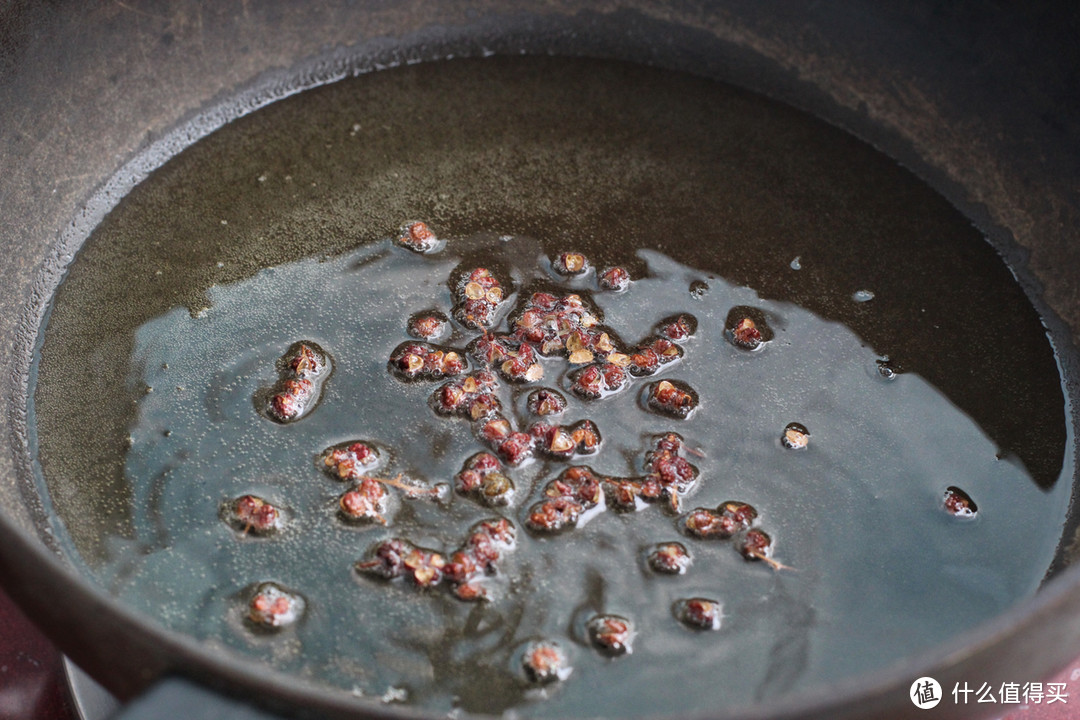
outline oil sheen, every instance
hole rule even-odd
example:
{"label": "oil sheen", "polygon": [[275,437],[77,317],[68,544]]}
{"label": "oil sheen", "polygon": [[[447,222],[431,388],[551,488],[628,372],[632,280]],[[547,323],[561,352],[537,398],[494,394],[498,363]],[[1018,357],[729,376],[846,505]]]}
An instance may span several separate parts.
{"label": "oil sheen", "polygon": [[[235,121],[174,157],[128,195],[90,236],[55,296],[39,350],[33,410],[41,482],[54,510],[52,531],[95,583],[174,630],[327,688],[430,709],[539,717],[684,715],[775,698],[887,667],[995,616],[1036,590],[1055,558],[1073,473],[1059,369],[1037,314],[993,248],[955,209],[907,171],[842,131],[767,99],[694,77],[598,60],[492,57],[388,70],[307,91]],[[525,397],[534,386],[558,387],[570,400],[561,424],[591,418],[604,437],[599,453],[573,461],[610,476],[636,476],[657,434],[683,435],[701,475],[683,510],[739,499],[756,507],[784,571],[742,559],[731,541],[690,539],[663,503],[632,512],[603,511],[558,536],[531,533],[524,522],[544,485],[570,463],[538,459],[508,471],[518,491],[508,508],[487,508],[454,493],[438,501],[393,495],[385,525],[341,523],[336,499],[348,487],[319,469],[320,453],[341,441],[366,440],[384,449],[383,474],[447,483],[482,446],[465,419],[438,417],[427,401],[439,382],[403,382],[386,368],[412,314],[433,308],[450,316],[453,273],[483,265],[506,277],[510,306],[540,284],[592,298],[609,326],[631,347],[667,316],[690,313],[698,323],[680,361],[608,398],[586,402],[570,393],[566,360],[543,360],[543,381],[499,388],[504,413],[520,428],[530,423]],[[517,526],[517,548],[500,563],[491,601],[475,603],[355,573],[353,566],[380,540],[400,536],[449,555],[476,521],[498,516]],[[277,379],[277,359],[297,340],[314,341],[334,358],[318,407],[297,422],[279,425],[261,414],[257,401]],[[301,591],[307,603],[302,621],[278,633],[254,633],[242,620],[249,588],[268,580]],[[286,508],[286,528],[266,538],[239,534],[219,517],[222,503],[249,492]],[[569,281],[550,274],[550,259],[565,251],[583,252],[594,266],[625,265],[634,280],[624,293],[598,292],[593,275]],[[520,649],[536,638],[554,639],[566,650],[572,673],[538,689],[520,673]],[[590,647],[583,625],[598,612],[630,617],[637,631],[631,654],[610,658]],[[685,421],[650,412],[641,389],[657,379],[679,379],[698,391],[701,406]],[[724,335],[731,309],[747,306],[766,319],[773,338],[756,353],[734,347]],[[724,607],[719,631],[693,631],[674,619],[673,603],[693,595],[716,598]],[[677,539],[694,559],[685,575],[659,576],[643,561],[650,546]],[[409,252],[392,241],[402,223],[425,220],[447,245],[429,256]],[[960,486],[979,503],[975,520],[954,519],[941,508],[947,486]],[[785,449],[779,438],[791,421],[810,429],[806,450]],[[456,324],[443,343],[461,349],[479,333]]]}

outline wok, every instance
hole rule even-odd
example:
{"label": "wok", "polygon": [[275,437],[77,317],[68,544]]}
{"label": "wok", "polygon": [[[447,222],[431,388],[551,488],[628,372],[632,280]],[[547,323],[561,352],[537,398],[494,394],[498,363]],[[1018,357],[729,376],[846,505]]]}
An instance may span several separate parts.
{"label": "wok", "polygon": [[[2,460],[0,571],[6,588],[71,656],[121,697],[133,697],[164,676],[179,675],[260,706],[291,713],[396,715],[343,697],[325,695],[297,679],[269,677],[230,656],[215,654],[116,603],[82,580],[43,530],[49,499],[37,496],[30,478],[25,416],[28,365],[48,298],[82,239],[131,186],[180,148],[238,115],[293,91],[297,67],[322,80],[398,62],[466,54],[530,52],[596,56],[643,62],[732,82],[804,108],[867,139],[926,179],[990,236],[1036,304],[1065,363],[1070,392],[1076,392],[1073,335],[1080,325],[1080,296],[1075,286],[1080,128],[1076,105],[1077,57],[1070,38],[1077,27],[1078,11],[1044,6],[1026,10],[926,3],[792,8],[782,17],[750,4],[652,6],[548,4],[362,6],[328,3],[312,9],[286,3],[211,9],[181,2],[127,6],[8,6],[0,12],[0,115],[5,258],[3,332],[14,352],[5,359],[5,385],[11,410],[1,419],[13,450]],[[933,652],[866,677],[737,713],[739,717],[853,717],[916,714],[907,692],[913,678],[931,674],[946,688],[975,676],[993,685],[1046,675],[1074,655],[1080,644],[1080,570],[1068,566],[1076,518],[1067,523],[1054,576],[1033,599]],[[978,707],[939,707],[957,717]]]}

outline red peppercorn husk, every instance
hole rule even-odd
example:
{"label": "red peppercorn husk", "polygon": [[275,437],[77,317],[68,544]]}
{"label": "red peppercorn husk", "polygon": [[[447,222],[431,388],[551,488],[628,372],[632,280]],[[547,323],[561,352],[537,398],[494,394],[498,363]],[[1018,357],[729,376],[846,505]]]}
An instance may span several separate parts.
{"label": "red peppercorn husk", "polygon": [[414,315],[409,319],[406,328],[409,335],[419,340],[430,341],[438,340],[449,332],[449,319],[441,313],[436,311],[429,311]]}
{"label": "red peppercorn husk", "polygon": [[687,314],[683,314],[666,318],[659,323],[656,330],[656,335],[673,342],[680,343],[684,342],[695,334],[697,327],[697,320],[693,315]]}
{"label": "red peppercorn husk", "polygon": [[402,559],[402,563],[415,585],[420,588],[429,588],[438,584],[443,578],[442,568],[446,565],[443,556],[436,552],[414,546]]}
{"label": "red peppercorn husk", "polygon": [[310,396],[310,386],[305,387],[299,384],[309,382],[290,380],[290,384],[271,396],[268,408],[268,414],[276,421],[284,423],[298,419],[306,409],[307,401]]}
{"label": "red peppercorn husk", "polygon": [[378,451],[371,445],[362,441],[351,441],[327,449],[322,456],[322,466],[325,471],[335,478],[355,481],[368,474],[381,464],[381,457]]}
{"label": "red peppercorn husk", "polygon": [[395,375],[407,380],[436,380],[461,374],[466,368],[465,358],[455,350],[421,342],[407,342],[397,347],[391,355],[388,367]]}
{"label": "red peppercorn husk", "polygon": [[403,226],[400,230],[396,240],[397,244],[414,252],[424,254],[434,252],[440,249],[440,241],[435,234],[424,222],[414,221]]}
{"label": "red peppercorn husk", "polygon": [[451,582],[461,584],[467,583],[475,576],[479,575],[483,570],[476,560],[470,553],[459,550],[452,554],[444,569],[444,573],[447,579]]}
{"label": "red peppercorn husk", "polygon": [[247,621],[261,630],[276,631],[293,624],[301,618],[304,612],[306,603],[301,595],[272,582],[265,582],[256,587],[248,603]]}
{"label": "red peppercorn husk", "polygon": [[757,510],[748,504],[734,501],[727,501],[714,509],[698,508],[690,512],[684,520],[684,526],[688,533],[696,537],[707,539],[728,539],[743,530],[750,528],[757,517]]}
{"label": "red peppercorn husk", "polygon": [[412,549],[412,544],[406,540],[399,538],[394,538],[384,541],[375,546],[371,552],[371,559],[364,561],[360,561],[355,564],[357,571],[378,576],[387,579],[393,579],[401,576],[405,569],[404,558]]}
{"label": "red peppercorn husk", "polygon": [[554,310],[558,302],[558,298],[552,294],[544,292],[536,292],[530,298],[527,304],[528,307],[532,307],[544,312],[548,312]]}
{"label": "red peppercorn husk", "polygon": [[648,348],[639,348],[629,354],[627,368],[630,373],[637,377],[652,375],[659,369],[660,361],[656,352]]}
{"label": "red peppercorn husk", "polygon": [[537,423],[530,427],[529,434],[534,438],[536,450],[544,455],[555,458],[566,459],[576,455],[593,454],[598,450],[601,440],[599,430],[592,421],[586,419],[578,422],[571,426],[562,426],[544,422]]}
{"label": "red peppercorn husk", "polygon": [[270,418],[280,423],[288,423],[298,420],[310,412],[317,404],[320,398],[323,384],[330,374],[331,366],[329,355],[316,344],[309,341],[303,341],[292,344],[276,364],[279,375],[278,381],[271,390],[266,402],[265,411]]}
{"label": "red peppercorn husk", "polygon": [[532,440],[531,436],[523,432],[513,432],[504,440],[498,444],[496,451],[500,457],[508,464],[512,466],[516,466],[521,464],[532,455]]}
{"label": "red peppercorn husk", "polygon": [[512,319],[513,336],[520,342],[531,346],[543,356],[565,356],[574,364],[583,364],[613,352],[616,348],[610,334],[599,328],[599,318],[594,308],[587,306],[579,295],[570,294],[559,297],[547,292],[536,292],[529,297],[516,312]]}
{"label": "red peppercorn husk", "polygon": [[507,357],[498,367],[500,375],[512,382],[535,382],[543,378],[543,366],[537,361],[536,352],[529,343],[520,343],[517,347],[509,351]]}
{"label": "red peppercorn husk", "polygon": [[609,363],[599,363],[589,365],[571,374],[571,390],[577,395],[585,399],[599,399],[610,395],[625,387],[627,382],[626,373],[617,365]]}
{"label": "red peppercorn husk", "polygon": [[291,377],[299,379],[313,379],[325,372],[327,363],[325,355],[310,344],[304,343],[297,343],[285,356],[288,373]]}
{"label": "red peppercorn husk", "polygon": [[664,365],[680,359],[685,351],[671,340],[663,337],[656,337],[648,344],[647,348],[655,352],[661,365]]}
{"label": "red peppercorn husk", "polygon": [[510,478],[503,473],[501,463],[493,454],[484,452],[476,454],[467,460],[462,469],[455,477],[455,490],[460,494],[471,498],[488,506],[508,505],[514,494],[514,485]]}
{"label": "red peppercorn husk", "polygon": [[574,444],[576,454],[583,455],[596,453],[601,443],[601,438],[599,430],[595,424],[591,420],[585,419],[577,422],[568,429],[570,437]]}
{"label": "red peppercorn husk", "polygon": [[629,353],[627,360],[627,369],[634,377],[642,377],[654,374],[664,365],[677,361],[683,356],[684,352],[682,348],[670,339],[666,337],[654,336],[645,340],[633,351]]}
{"label": "red peppercorn husk", "polygon": [[682,543],[674,542],[657,544],[647,557],[649,567],[655,572],[669,575],[684,574],[690,566],[692,559],[687,549]]}
{"label": "red peppercorn husk", "polygon": [[679,381],[662,380],[651,384],[648,395],[648,403],[649,407],[663,414],[680,419],[685,419],[695,410],[698,404],[698,398],[696,392],[686,384]]}
{"label": "red peppercorn husk", "polygon": [[794,570],[772,558],[773,546],[773,540],[767,533],[759,529],[751,529],[744,534],[736,545],[740,553],[747,561],[763,561],[775,570]]}
{"label": "red peppercorn husk", "polygon": [[607,655],[614,656],[632,653],[632,642],[635,634],[633,624],[626,618],[615,615],[596,615],[586,623],[586,632],[592,645]]}
{"label": "red peppercorn husk", "polygon": [[377,522],[381,524],[387,523],[384,516],[387,494],[382,484],[377,479],[370,477],[364,477],[357,486],[343,493],[339,499],[339,511],[343,519],[353,522]]}
{"label": "red peppercorn husk", "polygon": [[456,320],[466,327],[472,329],[490,328],[496,324],[496,314],[499,306],[484,299],[468,299],[453,307],[453,314]]}
{"label": "red peppercorn husk", "polygon": [[623,292],[629,288],[631,281],[630,273],[624,268],[617,266],[604,269],[598,276],[598,284],[601,289],[610,292]]}
{"label": "red peppercorn husk", "polygon": [[547,640],[538,640],[529,643],[525,646],[522,657],[522,669],[527,680],[535,684],[543,685],[562,680],[569,676],[571,669],[565,653],[557,643]]}
{"label": "red peppercorn husk", "polygon": [[513,427],[509,420],[501,415],[497,415],[482,422],[477,424],[477,433],[480,438],[491,446],[496,448],[504,441],[508,438],[513,431]]}
{"label": "red peppercorn husk", "polygon": [[717,506],[717,512],[721,513],[724,517],[730,517],[742,529],[750,528],[756,520],[758,516],[757,510],[751,505],[747,503],[736,501],[726,501]]}
{"label": "red peppercorn husk", "polygon": [[575,444],[566,429],[559,425],[543,422],[532,425],[529,429],[529,433],[534,439],[538,452],[549,457],[562,458],[568,458],[574,454]]}
{"label": "red peppercorn husk", "polygon": [[695,629],[706,630],[717,630],[721,627],[722,613],[722,607],[718,601],[706,598],[695,597],[680,600],[676,602],[673,608],[676,617],[684,624]]}
{"label": "red peppercorn husk", "polygon": [[596,507],[603,501],[603,479],[586,466],[576,466],[565,469],[558,477],[547,484],[544,489],[544,495],[547,499],[533,505],[529,512],[528,525],[533,530],[543,532],[556,532],[576,523],[586,511]]}
{"label": "red peppercorn husk", "polygon": [[489,584],[484,580],[497,572],[497,563],[505,553],[513,550],[516,538],[516,530],[511,522],[504,518],[495,518],[482,521],[474,525],[461,547],[451,555],[450,560],[443,569],[446,577],[450,582],[455,584],[453,591],[458,598],[464,600],[485,600],[490,598]]}
{"label": "red peppercorn husk", "polygon": [[558,415],[564,412],[566,408],[566,399],[562,394],[555,390],[548,388],[541,388],[534,391],[528,396],[527,403],[529,412],[535,415],[542,416]]}
{"label": "red peppercorn husk", "polygon": [[536,352],[533,346],[517,337],[485,333],[468,345],[468,353],[479,362],[494,368],[506,379],[512,382],[533,382],[543,378],[543,366],[537,361]]}
{"label": "red peppercorn husk", "polygon": [[453,290],[455,304],[452,311],[455,319],[467,328],[476,329],[486,329],[494,326],[498,315],[498,311],[508,294],[499,279],[486,268],[476,268],[462,274]]}
{"label": "red peppercorn husk", "polygon": [[738,321],[729,331],[729,336],[733,344],[741,348],[749,350],[756,350],[763,344],[763,336],[756,324],[752,319],[746,317]]}
{"label": "red peppercorn husk", "polygon": [[667,433],[657,439],[656,448],[646,454],[645,463],[646,477],[641,484],[640,497],[648,502],[664,498],[668,499],[673,510],[678,511],[682,497],[692,490],[698,477],[698,470],[680,454],[689,450],[679,435],[675,433]]}
{"label": "red peppercorn husk", "polygon": [[643,480],[635,478],[605,478],[603,485],[607,506],[614,510],[621,511],[633,511],[642,509],[648,500],[643,496]]}
{"label": "red peppercorn husk", "polygon": [[578,252],[564,252],[552,261],[552,268],[557,274],[568,276],[574,276],[581,275],[588,271],[591,266],[586,256]]}
{"label": "red peppercorn husk", "polygon": [[530,509],[527,523],[530,528],[536,531],[549,532],[555,532],[576,523],[585,510],[582,504],[566,497],[559,497],[536,504]]}
{"label": "red peppercorn husk", "polygon": [[785,428],[781,438],[781,442],[784,447],[790,449],[801,450],[807,448],[809,443],[810,434],[806,427],[798,423],[789,423]]}
{"label": "red peppercorn husk", "polygon": [[445,558],[438,552],[417,546],[402,538],[393,538],[380,543],[373,548],[370,560],[357,562],[355,566],[358,572],[370,574],[389,580],[399,577],[409,577],[416,586],[422,589],[433,587],[443,580],[443,568],[446,563]]}
{"label": "red peppercorn husk", "polygon": [[277,507],[268,501],[257,496],[248,494],[239,497],[225,504],[222,510],[222,516],[229,525],[241,533],[262,536],[270,535],[280,530],[283,525],[282,513]]}
{"label": "red peppercorn husk", "polygon": [[701,538],[719,538],[724,539],[729,538],[735,533],[735,528],[725,523],[723,517],[714,511],[706,508],[697,508],[688,514],[684,521],[684,527],[690,535]]}
{"label": "red peppercorn husk", "polygon": [[943,497],[943,508],[951,515],[962,518],[972,519],[977,516],[978,509],[976,504],[966,492],[959,488],[954,486],[950,486],[946,490]]}
{"label": "red peppercorn husk", "polygon": [[527,433],[515,431],[510,421],[502,415],[497,414],[474,424],[475,434],[490,447],[491,447],[502,461],[512,466],[518,466],[532,455],[533,447],[533,438]]}
{"label": "red peppercorn husk", "polygon": [[554,480],[545,485],[544,495],[551,498],[564,497],[569,497],[581,503],[587,508],[593,507],[600,503],[603,496],[601,486],[604,479],[587,466],[574,466],[566,469]]}
{"label": "red peppercorn husk", "polygon": [[492,417],[501,410],[501,403],[495,393],[499,385],[495,374],[487,370],[482,370],[448,382],[438,388],[430,398],[429,403],[436,412],[442,415],[457,415],[474,421]]}
{"label": "red peppercorn husk", "polygon": [[467,353],[478,362],[486,366],[497,367],[510,358],[516,343],[515,339],[504,335],[492,334],[486,332],[471,342],[467,348]]}
{"label": "red peppercorn husk", "polygon": [[489,600],[490,596],[487,585],[481,582],[467,582],[453,586],[453,592],[457,598],[468,602],[485,600]]}

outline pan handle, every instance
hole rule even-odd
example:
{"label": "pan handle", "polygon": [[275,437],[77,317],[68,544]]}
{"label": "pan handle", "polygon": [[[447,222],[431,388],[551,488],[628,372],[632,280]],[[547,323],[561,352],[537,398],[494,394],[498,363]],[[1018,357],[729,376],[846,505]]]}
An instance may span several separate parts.
{"label": "pan handle", "polygon": [[111,720],[175,720],[179,718],[187,720],[286,720],[283,716],[277,715],[239,700],[227,697],[189,680],[177,677],[168,677],[158,681],[143,694],[120,710]]}

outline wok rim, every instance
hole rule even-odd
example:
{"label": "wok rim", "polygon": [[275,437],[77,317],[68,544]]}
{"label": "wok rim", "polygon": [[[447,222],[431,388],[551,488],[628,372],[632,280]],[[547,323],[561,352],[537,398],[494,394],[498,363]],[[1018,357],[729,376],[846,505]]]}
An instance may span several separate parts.
{"label": "wok rim", "polygon": [[[0,509],[0,577],[31,615],[72,632],[56,641],[82,666],[99,651],[87,647],[87,638],[78,627],[97,622],[121,637],[138,637],[163,662],[150,673],[157,677],[175,673],[275,710],[303,708],[336,717],[428,718],[442,715],[403,707],[374,705],[344,692],[270,669],[230,651],[211,648],[190,636],[168,629],[105,593],[57,556],[58,549],[48,536],[34,537],[9,520]],[[361,49],[337,50],[303,61],[308,70],[329,73],[315,82],[284,88],[280,82],[303,74],[296,67],[256,77],[238,96],[252,98],[270,86],[279,90],[235,113],[237,94],[224,99],[190,117],[181,118],[168,133],[124,163],[86,204],[74,210],[75,221],[64,229],[43,269],[39,267],[34,285],[34,303],[20,320],[19,344],[13,356],[16,364],[9,415],[14,462],[26,502],[41,529],[52,520],[45,501],[37,494],[29,439],[26,434],[32,358],[48,318],[48,309],[69,261],[91,231],[128,191],[176,153],[230,121],[290,95],[358,73],[355,62],[372,62],[364,72],[384,69],[371,57],[396,56],[408,62],[410,48],[436,49],[430,37],[421,32],[409,40],[398,39],[373,56],[368,43]],[[1059,616],[1080,616],[1080,567],[1066,567],[1031,596],[984,623],[953,636],[941,644],[876,671],[798,691],[775,700],[692,716],[717,720],[770,718],[847,717],[860,708],[888,707],[920,676],[949,677],[967,661],[996,652]],[[1044,306],[1035,305],[1046,321],[1064,380],[1067,424],[1077,427],[1076,349],[1063,322]],[[449,47],[477,42],[469,28],[448,36],[443,28],[437,38]],[[125,699],[154,680],[148,676],[136,678],[129,688],[103,682]],[[1001,254],[1029,294],[1033,283],[1025,266]],[[61,597],[78,611],[58,613],[54,604],[41,602],[43,598]],[[956,206],[957,201],[923,173],[915,173]],[[1055,669],[1073,656],[1068,651],[1064,657],[1048,657],[1044,667]],[[1077,456],[1076,438],[1066,452]],[[961,212],[971,219],[971,209],[958,205]],[[1080,626],[1072,632],[1080,638]]]}

